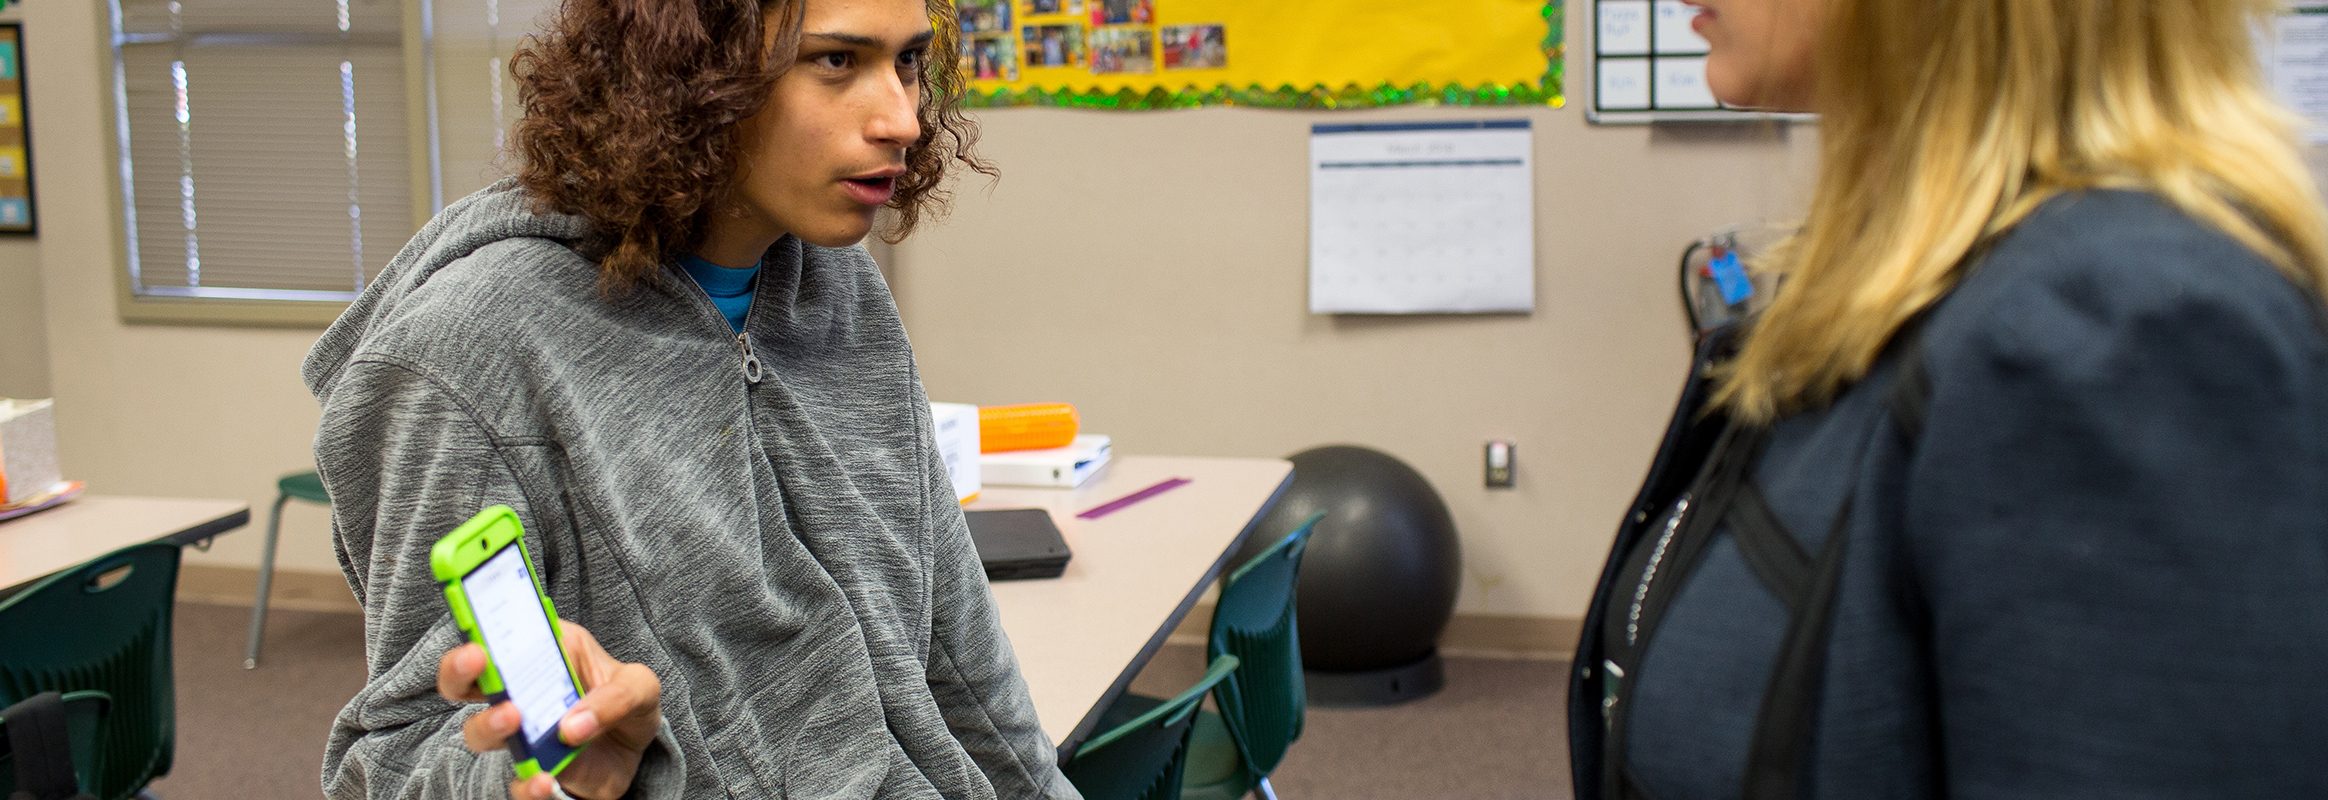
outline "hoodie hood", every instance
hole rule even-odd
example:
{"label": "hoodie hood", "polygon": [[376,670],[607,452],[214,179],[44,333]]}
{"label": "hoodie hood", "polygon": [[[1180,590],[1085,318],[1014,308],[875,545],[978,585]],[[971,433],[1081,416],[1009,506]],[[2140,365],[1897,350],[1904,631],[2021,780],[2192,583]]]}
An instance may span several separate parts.
{"label": "hoodie hood", "polygon": [[489,245],[513,239],[543,239],[571,249],[592,236],[594,227],[584,217],[540,212],[514,178],[506,178],[441,210],[413,237],[309,351],[301,372],[307,388],[321,400],[341,369],[381,321],[395,317],[401,302],[425,285],[438,270]]}

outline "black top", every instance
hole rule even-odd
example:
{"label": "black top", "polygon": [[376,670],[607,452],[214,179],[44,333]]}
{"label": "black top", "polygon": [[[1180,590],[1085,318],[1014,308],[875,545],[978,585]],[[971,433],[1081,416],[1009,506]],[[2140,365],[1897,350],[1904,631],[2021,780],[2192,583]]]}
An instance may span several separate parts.
{"label": "black top", "polygon": [[[1933,387],[1922,432],[1903,436],[1880,396],[1897,364],[1896,352],[1826,408],[1778,421],[1752,465],[1751,479],[1782,525],[1814,553],[1833,529],[1849,537],[1808,760],[1808,794],[1825,798],[2024,797],[2328,797],[2328,458],[2328,328],[2321,304],[2251,252],[2148,194],[2100,191],[2056,199],[2001,239],[1925,326],[1920,350]],[[1758,581],[1731,536],[1716,536],[1679,582],[1657,626],[1639,643],[1623,737],[1632,781],[1652,798],[1736,798],[1789,609]],[[1579,798],[1603,797],[1602,668],[1663,520],[1702,461],[1718,422],[1699,416],[1705,385],[1695,376],[1641,494],[1631,508],[1588,615],[1571,692],[1571,737]]]}
{"label": "black top", "polygon": [[1673,578],[1674,544],[1680,539],[1682,525],[1688,518],[1690,498],[1686,495],[1670,505],[1634,544],[1622,562],[1616,594],[1608,600],[1610,607],[1601,624],[1602,652],[1599,681],[1601,709],[1605,714],[1613,709],[1625,675],[1637,664],[1641,653],[1640,638],[1647,629],[1653,629],[1657,612],[1650,595],[1658,577]]}

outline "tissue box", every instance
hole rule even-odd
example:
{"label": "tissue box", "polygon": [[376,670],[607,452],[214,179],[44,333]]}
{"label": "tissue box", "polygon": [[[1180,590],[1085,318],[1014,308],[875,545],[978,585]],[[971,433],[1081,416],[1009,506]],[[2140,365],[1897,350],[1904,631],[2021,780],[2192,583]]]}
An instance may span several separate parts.
{"label": "tissue box", "polygon": [[967,504],[981,491],[980,448],[980,418],[978,406],[969,404],[931,402],[933,428],[936,441],[959,501]]}
{"label": "tissue box", "polygon": [[[50,492],[61,479],[57,461],[51,400],[14,400],[0,397],[0,506],[15,505]],[[976,461],[974,450],[970,460]]]}

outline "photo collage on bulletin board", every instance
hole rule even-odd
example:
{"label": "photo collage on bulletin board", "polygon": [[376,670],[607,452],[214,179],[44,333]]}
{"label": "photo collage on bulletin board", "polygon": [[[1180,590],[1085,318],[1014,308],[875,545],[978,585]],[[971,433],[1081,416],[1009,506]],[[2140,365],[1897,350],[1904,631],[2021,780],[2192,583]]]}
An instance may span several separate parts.
{"label": "photo collage on bulletin board", "polygon": [[35,229],[33,209],[29,139],[24,87],[22,27],[15,23],[0,23],[0,234],[32,234]]}
{"label": "photo collage on bulletin board", "polygon": [[1223,105],[1299,108],[1366,108],[1420,103],[1562,106],[1563,0],[1438,0],[1424,5],[1407,0],[1118,0],[957,0],[961,69],[968,82],[965,105],[980,108],[1036,105],[1128,110]]}
{"label": "photo collage on bulletin board", "polygon": [[1019,81],[1023,70],[1071,80],[1073,75],[1136,75],[1176,70],[1220,69],[1227,66],[1226,30],[1223,24],[1156,25],[1156,0],[961,0],[957,7],[962,34],[961,67],[974,81]]}

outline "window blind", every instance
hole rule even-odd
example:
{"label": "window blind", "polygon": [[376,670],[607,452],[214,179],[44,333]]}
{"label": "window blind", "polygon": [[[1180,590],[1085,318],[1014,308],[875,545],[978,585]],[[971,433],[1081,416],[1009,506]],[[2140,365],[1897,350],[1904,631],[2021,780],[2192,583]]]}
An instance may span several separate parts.
{"label": "window blind", "polygon": [[552,0],[422,0],[428,29],[428,84],[430,112],[435,122],[430,150],[436,178],[430,188],[433,207],[440,208],[511,173],[515,167],[505,152],[506,138],[522,112],[514,82],[509,76],[509,61],[525,37],[540,31],[557,4]]}
{"label": "window blind", "polygon": [[386,264],[413,232],[401,7],[393,0],[115,0],[111,3],[119,152],[132,292],[141,296],[347,301]]}

